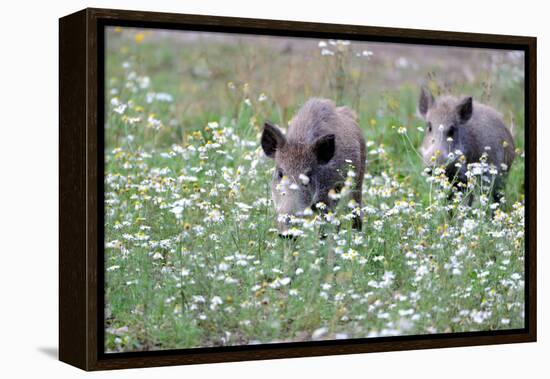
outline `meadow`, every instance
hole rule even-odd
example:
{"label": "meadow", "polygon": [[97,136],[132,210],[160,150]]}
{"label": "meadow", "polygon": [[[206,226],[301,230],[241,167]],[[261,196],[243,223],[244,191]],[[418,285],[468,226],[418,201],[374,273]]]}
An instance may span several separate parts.
{"label": "meadow", "polygon": [[[521,54],[506,51],[428,47],[307,39],[289,39],[111,28],[106,34],[105,135],[105,348],[106,352],[132,351],[491,330],[522,328],[524,324],[524,129],[523,60]],[[274,168],[258,144],[265,119],[284,128],[300,105],[312,96],[325,97],[355,110],[367,142],[367,166],[365,178],[358,178],[350,169],[337,209],[326,214],[312,214],[294,220],[293,239],[278,238],[270,186]],[[423,137],[423,122],[415,115],[420,84],[428,84],[434,93],[469,94],[501,111],[515,138],[518,155],[509,173],[505,195],[500,203],[492,203],[484,173],[493,169],[483,161],[471,169],[468,190],[477,196],[470,207],[462,196],[447,200],[452,185],[438,166],[427,172],[417,151]],[[363,179],[363,231],[350,228],[354,205],[348,197],[349,188],[357,179]]]}

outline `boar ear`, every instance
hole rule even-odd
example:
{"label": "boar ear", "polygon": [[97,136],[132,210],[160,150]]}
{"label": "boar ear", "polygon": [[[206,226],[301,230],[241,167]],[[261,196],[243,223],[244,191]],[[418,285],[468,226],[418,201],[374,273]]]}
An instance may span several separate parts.
{"label": "boar ear", "polygon": [[273,125],[268,122],[265,122],[263,132],[261,138],[261,145],[267,157],[273,158],[276,150],[281,148],[285,143],[285,138],[281,131],[277,127]]}
{"label": "boar ear", "polygon": [[468,121],[471,118],[473,110],[473,102],[472,97],[467,97],[460,101],[459,105],[457,106],[457,110],[460,120],[464,123]]}
{"label": "boar ear", "polygon": [[314,144],[313,149],[316,157],[319,164],[325,164],[329,162],[333,158],[335,151],[335,134],[329,134],[319,138]]}
{"label": "boar ear", "polygon": [[424,119],[429,109],[433,104],[434,102],[434,98],[431,92],[427,86],[422,86],[421,89],[418,106],[418,110],[420,114]]}

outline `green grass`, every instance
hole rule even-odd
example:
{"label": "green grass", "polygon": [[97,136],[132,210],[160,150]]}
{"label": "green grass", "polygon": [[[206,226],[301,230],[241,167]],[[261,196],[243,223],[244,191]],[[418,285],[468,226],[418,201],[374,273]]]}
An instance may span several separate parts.
{"label": "green grass", "polygon": [[[506,189],[506,203],[499,205],[491,218],[490,203],[475,201],[472,207],[446,201],[448,182],[443,176],[426,176],[416,150],[422,139],[421,122],[414,116],[419,83],[426,79],[437,89],[471,94],[501,110],[509,123],[513,120],[516,143],[521,154],[523,147],[523,79],[502,52],[479,52],[461,56],[462,64],[477,67],[469,81],[455,75],[456,67],[416,57],[425,66],[404,68],[392,66],[397,53],[374,44],[371,59],[354,55],[368,47],[361,44],[340,45],[335,56],[322,56],[315,40],[287,47],[271,39],[249,39],[234,43],[211,38],[184,40],[147,32],[139,43],[135,41],[137,30],[107,32],[105,191],[106,351],[129,351],[310,340],[520,328],[524,326],[524,255],[523,158],[520,154],[511,169]],[[284,126],[303,101],[311,96],[322,96],[350,106],[357,112],[368,144],[367,172],[363,186],[364,226],[362,232],[352,231],[346,191],[331,219],[313,216],[295,229],[302,235],[295,240],[279,239],[274,228],[276,218],[269,194],[273,163],[262,156],[258,141],[264,119]],[[476,176],[470,184],[478,199],[487,193]],[[321,230],[329,237],[320,239]],[[406,134],[397,132],[404,125]]]}

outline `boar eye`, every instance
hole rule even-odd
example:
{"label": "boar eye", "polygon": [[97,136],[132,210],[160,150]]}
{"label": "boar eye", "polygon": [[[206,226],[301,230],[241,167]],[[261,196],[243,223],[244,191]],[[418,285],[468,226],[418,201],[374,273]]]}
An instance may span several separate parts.
{"label": "boar eye", "polygon": [[281,169],[277,169],[277,177],[280,179],[282,179],[284,175]]}
{"label": "boar eye", "polygon": [[430,121],[427,126],[428,126],[428,131],[431,132],[432,132],[432,125]]}
{"label": "boar eye", "polygon": [[452,137],[454,136],[456,127],[453,125],[451,125],[447,133],[447,137]]}

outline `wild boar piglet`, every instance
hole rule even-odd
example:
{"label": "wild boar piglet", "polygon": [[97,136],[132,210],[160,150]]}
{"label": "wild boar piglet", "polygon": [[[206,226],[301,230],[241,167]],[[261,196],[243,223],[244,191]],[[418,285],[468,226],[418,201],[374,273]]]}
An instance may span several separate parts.
{"label": "wild boar piglet", "polygon": [[[494,166],[493,172],[498,172],[493,176],[494,182],[492,193],[494,201],[500,200],[508,171],[515,157],[515,150],[513,137],[505,125],[501,114],[489,106],[476,102],[469,96],[459,98],[451,96],[442,96],[436,99],[425,85],[421,90],[418,106],[419,113],[426,122],[424,139],[420,151],[426,166],[445,165],[447,177],[455,182],[465,184],[467,179],[466,173],[468,164],[479,163],[484,153],[487,163]],[[460,155],[465,156],[460,163]],[[472,196],[468,200],[471,205]]]}
{"label": "wild boar piglet", "polygon": [[[334,208],[337,202],[328,192],[332,189],[339,191],[345,180],[348,166],[353,166],[356,174],[352,196],[360,210],[361,204],[361,193],[365,167],[365,142],[354,112],[348,107],[336,107],[331,100],[312,98],[305,103],[290,122],[286,135],[278,128],[268,122],[265,123],[261,139],[261,145],[266,156],[274,160],[275,168],[272,180],[272,196],[277,215],[277,227],[282,236],[288,235],[293,216],[300,216],[312,210],[316,210],[316,205],[321,202],[326,205],[326,210]],[[361,229],[361,216],[359,211],[353,221],[354,228]]]}

